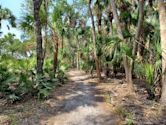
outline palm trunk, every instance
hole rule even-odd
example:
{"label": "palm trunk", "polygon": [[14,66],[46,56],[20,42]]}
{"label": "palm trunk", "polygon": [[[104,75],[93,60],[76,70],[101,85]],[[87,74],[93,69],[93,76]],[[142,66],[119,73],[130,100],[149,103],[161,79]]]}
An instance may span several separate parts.
{"label": "palm trunk", "polygon": [[[77,66],[77,70],[80,70],[80,54],[79,50],[77,50],[76,57]],[[77,48],[79,48],[78,46]]]}
{"label": "palm trunk", "polygon": [[101,34],[101,20],[102,22],[101,17],[99,14],[98,18],[98,22],[97,20],[98,24],[98,33]]}
{"label": "palm trunk", "polygon": [[54,64],[53,65],[54,73],[55,75],[58,65],[58,42],[56,42],[54,46]]}
{"label": "palm trunk", "polygon": [[[130,90],[133,91],[133,87],[132,74],[132,61],[126,56],[124,56],[123,59],[124,66],[125,70],[126,80],[128,84]],[[121,40],[125,41],[122,31],[121,25],[119,20],[117,10],[116,5],[114,0],[111,0],[111,3],[113,15],[116,25],[118,34],[120,39],[123,39]]]}
{"label": "palm trunk", "polygon": [[118,34],[120,38],[120,39],[124,39],[121,26],[118,15],[116,5],[114,0],[110,0],[113,14],[113,17],[115,21],[117,29]]}
{"label": "palm trunk", "polygon": [[77,54],[76,52],[77,56],[76,55],[77,58],[77,69],[80,70],[80,43],[78,37],[78,35],[76,35],[77,47]]}
{"label": "palm trunk", "polygon": [[108,17],[110,24],[110,35],[113,36],[113,27],[112,23],[113,19],[113,14],[111,10],[111,7],[109,5],[108,12]]}
{"label": "palm trunk", "polygon": [[110,24],[110,35],[113,36],[113,26],[111,21]]}
{"label": "palm trunk", "polygon": [[124,63],[125,72],[126,78],[127,83],[128,81],[129,89],[132,90],[133,90],[133,86],[132,75],[132,68],[133,66],[132,65],[133,63],[131,59],[130,61],[126,55],[123,59]]}
{"label": "palm trunk", "polygon": [[36,45],[37,61],[37,74],[42,74],[43,72],[43,55],[42,40],[41,25],[40,17],[39,14],[40,8],[42,1],[43,0],[33,0],[34,10],[34,17],[35,25],[36,41]]}
{"label": "palm trunk", "polygon": [[166,7],[164,1],[165,0],[158,0],[159,15],[160,23],[160,32],[161,40],[162,56],[162,87],[161,102],[162,104],[166,105]]}
{"label": "palm trunk", "polygon": [[[102,34],[102,10],[100,6],[99,2],[97,2],[99,9],[99,13],[97,15],[97,21],[98,33],[100,36],[101,37],[100,42],[102,42],[102,36],[101,38]],[[102,66],[101,65],[102,61],[101,63],[101,59],[102,58],[98,57],[98,60],[100,72],[102,72],[102,67],[101,69]]]}
{"label": "palm trunk", "polygon": [[139,43],[137,47],[137,51],[136,55],[138,60],[141,61],[143,60],[144,48],[143,46],[145,46],[145,43],[144,36],[141,37],[143,38],[139,41],[140,45]]}
{"label": "palm trunk", "polygon": [[44,7],[46,15],[45,19],[46,17],[46,23],[45,21],[44,28],[45,35],[44,39],[45,37],[44,41],[45,40],[44,47],[44,51],[43,54],[44,52],[43,57],[43,61],[45,59],[47,47],[48,41],[47,37],[47,33],[48,27],[47,28],[48,24],[48,1],[46,0],[44,0]]}
{"label": "palm trunk", "polygon": [[52,37],[54,49],[53,56],[53,69],[55,75],[58,65],[58,56],[59,44],[59,40],[57,35],[55,31],[54,32],[54,28],[50,25],[49,24],[50,29],[51,27]]}
{"label": "palm trunk", "polygon": [[57,35],[54,30],[55,29],[51,29],[54,31],[52,31],[53,35],[54,47],[54,58],[53,67],[54,73],[55,75],[58,65],[58,56],[59,44],[59,40]]}
{"label": "palm trunk", "polygon": [[100,81],[101,79],[101,74],[100,69],[99,62],[97,54],[96,43],[96,35],[95,28],[94,19],[91,7],[91,0],[89,0],[89,9],[91,18],[92,26],[92,30],[93,40],[94,52],[94,56],[96,68],[97,76],[99,79]]}
{"label": "palm trunk", "polygon": [[62,47],[62,54],[63,52],[64,44],[63,46],[64,42],[64,32],[65,32],[63,28],[62,30],[62,35],[61,33],[62,37],[62,43],[61,41]]}
{"label": "palm trunk", "polygon": [[54,27],[51,27],[53,26],[48,23],[48,27],[49,26],[51,30],[53,43],[54,49],[53,62],[53,69],[55,75],[58,65],[58,59],[59,45],[59,39],[56,32],[55,31]]}
{"label": "palm trunk", "polygon": [[79,69],[79,55],[78,51],[76,55],[77,59],[76,57],[77,67],[76,65],[78,71]]}
{"label": "palm trunk", "polygon": [[144,16],[144,7],[145,1],[143,0],[139,0],[139,17],[138,22],[136,35],[135,36],[136,40],[133,44],[133,52],[132,52],[134,56],[136,55],[138,43],[137,42],[141,43],[140,42],[140,37],[143,26]]}

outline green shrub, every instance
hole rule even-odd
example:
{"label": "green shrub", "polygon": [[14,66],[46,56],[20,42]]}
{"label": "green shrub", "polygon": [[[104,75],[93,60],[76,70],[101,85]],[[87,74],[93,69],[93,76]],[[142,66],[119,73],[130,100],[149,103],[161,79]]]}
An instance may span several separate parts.
{"label": "green shrub", "polygon": [[144,65],[141,63],[137,63],[137,61],[134,65],[134,67],[133,71],[134,75],[138,78],[145,78],[145,73],[144,72],[145,68],[144,70]]}
{"label": "green shrub", "polygon": [[37,75],[39,76],[36,76],[34,84],[34,89],[36,94],[37,92],[37,97],[40,99],[47,98],[49,96],[50,92],[54,87],[54,84],[56,84],[49,79],[50,78],[45,78],[44,76]]}
{"label": "green shrub", "polygon": [[12,72],[11,72],[5,67],[0,67],[0,81],[1,79],[0,86],[0,90],[3,94],[3,98],[5,98],[9,101],[8,102],[12,103],[19,100],[23,99],[25,95],[26,95],[30,93],[32,94],[29,96],[35,96],[41,99],[47,98],[52,90],[57,86],[59,86],[63,84],[65,79],[66,79],[64,71],[62,71],[66,69],[63,66],[62,70],[58,70],[56,77],[48,76],[50,75],[46,73],[42,75],[36,75],[34,70],[15,70],[11,69]]}
{"label": "green shrub", "polygon": [[146,80],[149,85],[153,85],[154,80],[154,76],[155,66],[152,64],[144,64],[144,68],[145,76]]}

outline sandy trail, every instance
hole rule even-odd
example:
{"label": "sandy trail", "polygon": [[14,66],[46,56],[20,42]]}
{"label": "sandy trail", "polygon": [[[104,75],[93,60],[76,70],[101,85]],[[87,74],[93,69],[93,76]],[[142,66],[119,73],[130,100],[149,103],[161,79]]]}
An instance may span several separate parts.
{"label": "sandy trail", "polygon": [[[34,98],[30,99],[27,101],[13,105],[5,106],[2,107],[4,108],[0,108],[0,125],[1,125],[2,116],[5,117],[3,121],[3,125],[7,125],[6,123],[12,121],[12,125],[119,125],[117,118],[114,113],[111,114],[111,108],[109,104],[105,102],[104,96],[105,92],[104,90],[99,87],[99,83],[97,86],[96,80],[92,79],[87,75],[83,72],[75,70],[72,70],[67,73],[69,79],[66,84],[60,87],[55,88],[55,89],[51,94],[48,99],[44,100],[38,100]],[[7,119],[6,121],[6,116],[9,120]]]}
{"label": "sandy trail", "polygon": [[2,105],[3,99],[0,100],[0,125],[121,125],[131,123],[131,122],[136,125],[141,125],[145,124],[150,125],[150,124],[161,125],[166,125],[165,117],[166,113],[165,107],[163,107],[158,103],[151,100],[147,100],[147,95],[145,89],[145,85],[144,81],[140,82],[140,80],[135,79],[134,84],[136,93],[134,94],[128,92],[128,88],[126,83],[123,83],[124,79],[117,79],[117,78],[104,81],[104,79],[101,83],[97,84],[96,79],[91,78],[83,72],[75,70],[72,70],[67,73],[69,80],[63,86],[55,88],[51,93],[51,95],[45,100],[39,100],[32,98],[24,102],[18,102],[17,104],[7,105]]}
{"label": "sandy trail", "polygon": [[68,94],[64,95],[64,97],[63,102],[59,102],[62,104],[61,107],[56,115],[49,118],[45,124],[48,125],[116,125],[118,124],[114,117],[109,114],[109,112],[105,103],[100,95],[97,95],[96,90],[97,92],[95,85],[93,85],[87,82],[88,76],[82,72],[75,70],[73,71],[71,71],[68,73],[69,77],[73,84],[72,89],[69,90]]}

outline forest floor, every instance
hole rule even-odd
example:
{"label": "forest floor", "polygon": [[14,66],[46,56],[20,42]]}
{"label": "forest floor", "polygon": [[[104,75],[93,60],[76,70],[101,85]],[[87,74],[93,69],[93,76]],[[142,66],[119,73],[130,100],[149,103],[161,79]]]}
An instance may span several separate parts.
{"label": "forest floor", "polygon": [[147,93],[144,86],[145,82],[142,80],[134,80],[135,93],[129,93],[127,86],[128,85],[124,82],[124,78],[117,77],[117,78],[106,79],[99,83],[98,83],[96,78],[92,78],[88,75],[82,71],[72,70],[67,73],[69,79],[66,84],[61,87],[55,89],[55,91],[51,94],[49,98],[43,101],[37,100],[32,98],[26,101],[10,105],[3,105],[2,100],[0,100],[0,125],[125,125],[123,124],[132,125],[166,125],[166,112],[165,108],[159,105],[159,103],[147,99]]}

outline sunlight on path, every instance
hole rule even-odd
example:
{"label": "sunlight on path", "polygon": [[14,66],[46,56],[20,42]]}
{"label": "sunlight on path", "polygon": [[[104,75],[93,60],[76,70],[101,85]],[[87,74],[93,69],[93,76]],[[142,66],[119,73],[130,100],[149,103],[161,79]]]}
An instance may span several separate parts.
{"label": "sunlight on path", "polygon": [[89,76],[83,73],[84,72],[77,71],[72,71],[68,73],[70,80],[74,81],[74,84],[76,84],[71,93],[65,97],[66,101],[62,102],[64,103],[62,107],[58,112],[58,114],[48,119],[46,125],[116,125],[118,124],[116,120],[109,114],[109,111],[103,110],[102,105],[103,104],[104,106],[104,102],[100,100],[97,100],[94,93],[95,91],[95,86],[93,86],[89,84],[82,80],[89,78],[87,77]]}

